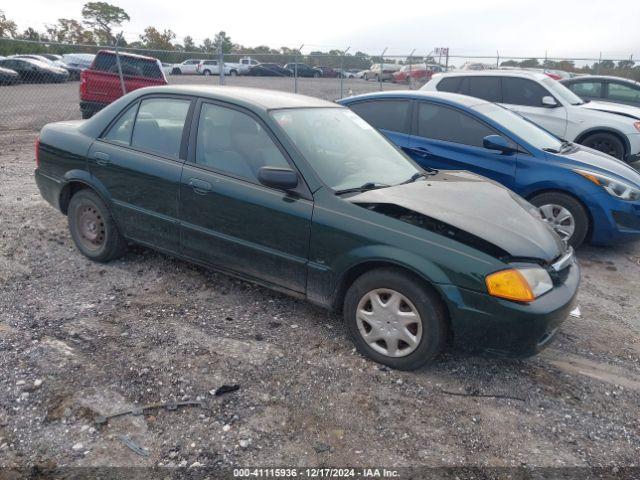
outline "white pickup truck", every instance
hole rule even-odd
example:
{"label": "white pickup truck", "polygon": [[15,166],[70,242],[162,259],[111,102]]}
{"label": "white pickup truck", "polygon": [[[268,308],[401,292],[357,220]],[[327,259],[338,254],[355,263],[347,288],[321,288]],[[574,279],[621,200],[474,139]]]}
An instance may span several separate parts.
{"label": "white pickup truck", "polygon": [[[242,57],[239,63],[233,62],[224,62],[224,74],[226,75],[235,76],[241,74],[246,74],[250,68],[261,63],[256,60],[249,57]],[[198,64],[197,73],[204,75],[220,75],[219,59],[212,59],[210,60],[203,60]]]}

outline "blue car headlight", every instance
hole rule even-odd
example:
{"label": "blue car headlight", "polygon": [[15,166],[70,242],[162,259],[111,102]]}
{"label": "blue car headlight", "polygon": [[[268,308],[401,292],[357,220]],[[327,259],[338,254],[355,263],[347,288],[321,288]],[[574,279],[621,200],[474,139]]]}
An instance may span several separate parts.
{"label": "blue car headlight", "polygon": [[611,178],[605,175],[591,171],[576,169],[575,172],[599,186],[605,189],[609,194],[622,200],[633,201],[640,200],[640,187],[635,186],[625,182]]}

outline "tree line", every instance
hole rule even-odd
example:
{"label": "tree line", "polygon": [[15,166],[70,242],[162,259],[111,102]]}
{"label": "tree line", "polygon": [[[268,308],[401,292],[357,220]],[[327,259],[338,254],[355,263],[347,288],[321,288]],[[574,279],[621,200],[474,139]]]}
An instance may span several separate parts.
{"label": "tree line", "polygon": [[[126,50],[150,51],[163,62],[176,63],[190,57],[209,58],[223,52],[227,61],[235,61],[242,55],[249,55],[263,62],[284,64],[295,60],[308,62],[313,65],[362,69],[369,68],[371,64],[384,62],[380,56],[373,56],[361,51],[344,54],[341,50],[315,51],[303,56],[300,51],[286,47],[277,49],[264,45],[249,47],[235,43],[225,31],[221,31],[197,44],[191,36],[185,36],[181,42],[176,41],[177,35],[170,29],[160,29],[149,25],[135,41],[127,41],[123,38],[118,39],[119,46]],[[116,41],[117,30],[131,18],[123,8],[105,2],[86,2],[81,11],[81,19],[59,18],[56,23],[45,26],[45,31],[38,31],[31,26],[20,32],[15,22],[7,18],[4,12],[0,9],[0,38],[77,45],[76,51],[94,52],[99,46],[113,47]],[[578,67],[570,60],[556,61],[529,59],[521,61],[507,60],[499,65],[507,67],[538,68],[551,68],[572,72],[620,75],[640,80],[640,69],[632,59],[615,62],[611,60],[603,60],[590,65]],[[70,48],[52,45],[48,46],[2,41],[0,45],[0,55],[19,53],[37,53],[45,50],[51,53],[67,53]],[[411,63],[434,62],[433,57],[411,57]],[[408,63],[406,58],[396,63]]]}

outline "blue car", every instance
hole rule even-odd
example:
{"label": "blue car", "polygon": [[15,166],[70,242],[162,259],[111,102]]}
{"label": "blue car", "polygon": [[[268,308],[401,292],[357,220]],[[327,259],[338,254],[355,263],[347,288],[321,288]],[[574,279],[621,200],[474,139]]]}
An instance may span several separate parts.
{"label": "blue car", "polygon": [[469,170],[503,184],[538,207],[543,218],[552,224],[561,237],[575,247],[586,241],[596,244],[605,245],[640,237],[640,173],[628,165],[601,152],[560,139],[517,114],[496,104],[461,95],[441,92],[395,91],[354,96],[339,101],[380,131],[425,169]]}

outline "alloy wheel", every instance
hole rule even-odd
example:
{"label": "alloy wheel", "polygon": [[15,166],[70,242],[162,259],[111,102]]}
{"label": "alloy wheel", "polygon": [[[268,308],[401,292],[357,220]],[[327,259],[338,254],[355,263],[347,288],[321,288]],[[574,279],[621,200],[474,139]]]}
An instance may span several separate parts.
{"label": "alloy wheel", "polygon": [[396,291],[389,289],[375,289],[363,295],[358,304],[356,311],[356,318],[358,330],[368,346],[380,354],[391,357],[404,357],[415,351],[420,344],[423,335],[421,318],[418,311],[408,298]]}
{"label": "alloy wheel", "polygon": [[574,234],[576,226],[574,218],[570,211],[561,205],[553,204],[539,206],[539,210],[543,219],[552,226],[562,239],[567,240]]}

